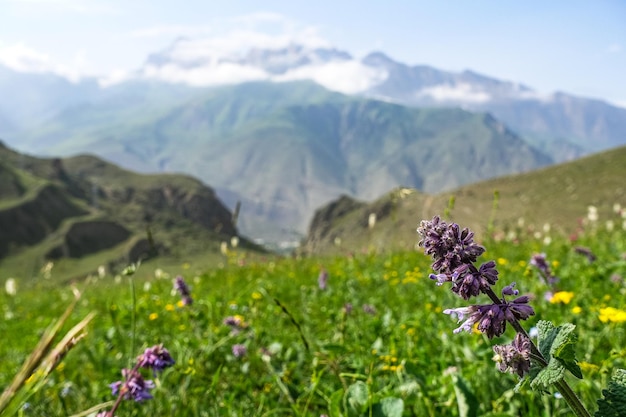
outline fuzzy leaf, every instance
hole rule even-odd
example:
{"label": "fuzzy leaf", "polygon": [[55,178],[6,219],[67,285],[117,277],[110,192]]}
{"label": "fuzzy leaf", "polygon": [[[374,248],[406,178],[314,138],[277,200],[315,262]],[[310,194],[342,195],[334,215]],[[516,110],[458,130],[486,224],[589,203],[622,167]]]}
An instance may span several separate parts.
{"label": "fuzzy leaf", "polygon": [[567,323],[556,328],[551,322],[541,320],[537,325],[539,332],[538,348],[544,357],[548,362],[547,366],[541,369],[533,366],[530,373],[531,387],[537,389],[545,388],[562,380],[565,375],[565,370],[569,371],[578,378],[582,378],[582,373],[575,357],[575,349],[577,337],[573,332],[575,328],[574,324]]}
{"label": "fuzzy leaf", "polygon": [[403,412],[404,408],[404,404],[402,399],[393,397],[383,398],[379,403],[374,404],[372,407],[372,417],[402,417]]}
{"label": "fuzzy leaf", "polygon": [[367,406],[369,395],[369,391],[367,386],[363,381],[358,381],[351,385],[350,385],[346,391],[345,401],[346,401],[349,414],[355,414],[359,415],[364,412],[366,406]]}
{"label": "fuzzy leaf", "polygon": [[618,369],[611,379],[606,390],[602,390],[603,398],[598,400],[598,405],[599,407],[595,414],[595,417],[618,417],[626,415],[626,369]]}

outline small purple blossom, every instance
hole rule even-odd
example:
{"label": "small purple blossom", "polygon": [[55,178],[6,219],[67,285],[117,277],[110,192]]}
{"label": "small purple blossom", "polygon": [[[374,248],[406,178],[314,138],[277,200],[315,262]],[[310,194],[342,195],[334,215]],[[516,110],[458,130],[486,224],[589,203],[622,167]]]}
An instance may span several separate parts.
{"label": "small purple blossom", "polygon": [[243,326],[243,319],[239,316],[228,316],[223,320],[223,324],[231,327],[238,328],[242,328]]}
{"label": "small purple blossom", "polygon": [[352,303],[345,303],[343,307],[343,312],[347,315],[351,314],[353,310],[353,307]]}
{"label": "small purple blossom", "polygon": [[137,362],[138,366],[141,367],[151,369],[155,372],[164,370],[166,368],[174,365],[175,363],[168,350],[161,344],[146,349],[143,354],[138,357]]}
{"label": "small purple blossom", "polygon": [[433,260],[432,269],[438,274],[444,274],[451,276],[459,266],[475,262],[477,258],[485,252],[485,248],[475,243],[473,240],[474,233],[466,228],[461,230],[458,224],[453,223],[449,225],[438,216],[436,216],[430,221],[422,221],[417,231],[422,237],[418,245],[424,247],[425,254],[432,256]]}
{"label": "small purple blossom", "polygon": [[500,371],[505,372],[515,373],[519,376],[522,377],[529,372],[531,364],[530,360],[531,348],[531,343],[529,339],[520,333],[518,333],[510,344],[506,345],[497,345],[493,347],[495,354],[494,359],[497,363]]}
{"label": "small purple blossom", "polygon": [[324,269],[323,268],[318,277],[318,286],[320,290],[325,290],[327,289],[328,277],[328,272]]}
{"label": "small purple blossom", "polygon": [[363,311],[368,314],[373,315],[374,315],[377,313],[376,309],[373,305],[369,304],[364,304],[362,307]]}
{"label": "small purple blossom", "polygon": [[574,248],[575,253],[580,254],[584,256],[588,259],[589,263],[593,263],[597,258],[590,249],[585,247],[579,246],[578,246]]}
{"label": "small purple blossom", "polygon": [[536,267],[545,283],[550,286],[554,286],[559,280],[558,277],[554,276],[547,261],[545,253],[531,255],[531,259],[529,263],[535,267]]}
{"label": "small purple blossom", "polygon": [[120,394],[122,395],[124,399],[132,399],[137,402],[141,402],[153,398],[149,391],[155,387],[153,380],[145,380],[141,374],[135,369],[130,370],[125,368],[126,369],[122,369],[122,374],[125,382],[119,381],[110,384],[110,387],[114,396]]}
{"label": "small purple blossom", "polygon": [[432,256],[434,262],[431,266],[435,273],[430,275],[430,279],[435,280],[438,286],[446,282],[452,282],[452,291],[466,300],[485,291],[498,280],[498,272],[495,268],[496,264],[493,260],[483,264],[477,269],[474,265],[478,256],[484,253],[485,248],[473,242],[473,232],[466,228],[462,230],[457,224],[453,223],[449,225],[436,216],[430,221],[422,221],[417,231],[423,237],[418,244],[424,248],[425,254]]}
{"label": "small purple blossom", "polygon": [[503,296],[501,303],[484,305],[473,305],[471,306],[444,310],[444,314],[449,314],[457,317],[459,323],[464,320],[465,316],[469,317],[453,332],[458,333],[464,330],[469,332],[476,323],[477,329],[491,338],[502,335],[506,328],[507,321],[524,320],[535,314],[533,308],[528,305],[529,300],[529,296],[521,296],[510,302],[506,301]]}
{"label": "small purple blossom", "polygon": [[174,287],[178,292],[181,296],[183,305],[191,305],[193,302],[188,285],[187,285],[182,276],[178,275],[175,279],[174,283]]}
{"label": "small purple blossom", "polygon": [[232,351],[233,355],[237,358],[241,358],[247,354],[247,349],[245,345],[241,344],[236,344],[232,346]]}

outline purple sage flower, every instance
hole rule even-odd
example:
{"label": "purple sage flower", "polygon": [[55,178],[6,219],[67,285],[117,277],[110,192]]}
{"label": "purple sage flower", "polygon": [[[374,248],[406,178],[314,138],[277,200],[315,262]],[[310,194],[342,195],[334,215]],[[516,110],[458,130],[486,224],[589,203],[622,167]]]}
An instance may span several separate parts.
{"label": "purple sage flower", "polygon": [[191,305],[193,302],[190,292],[189,288],[181,275],[180,275],[175,278],[174,287],[178,292],[181,296],[183,305]]}
{"label": "purple sage flower", "polygon": [[422,221],[417,231],[423,237],[418,244],[424,248],[425,254],[432,256],[434,261],[431,266],[435,273],[428,276],[440,285],[446,282],[452,282],[452,291],[466,300],[485,291],[498,280],[498,272],[495,268],[496,264],[493,260],[483,264],[477,269],[474,265],[478,256],[484,253],[485,248],[473,242],[473,232],[466,228],[462,230],[457,224],[453,223],[449,225],[436,216],[431,221]]}
{"label": "purple sage flower", "polygon": [[236,344],[232,346],[232,351],[233,355],[237,358],[241,358],[247,354],[247,349],[245,345],[241,344]]}
{"label": "purple sage flower", "polygon": [[495,353],[494,360],[497,364],[500,371],[505,372],[515,373],[519,376],[522,377],[529,372],[531,364],[530,360],[531,348],[531,344],[530,340],[520,333],[517,333],[513,341],[507,345],[497,345],[493,347],[494,353]]}
{"label": "purple sage flower", "polygon": [[326,290],[327,288],[328,276],[328,272],[324,269],[323,268],[318,277],[318,286],[320,290]]}
{"label": "purple sage flower", "polygon": [[553,275],[547,260],[545,253],[531,255],[531,259],[529,263],[535,267],[536,267],[545,283],[550,286],[554,286],[559,280],[558,277]]}
{"label": "purple sage flower", "polygon": [[137,402],[141,402],[153,398],[149,391],[155,387],[153,380],[145,380],[141,374],[136,370],[122,369],[122,374],[125,382],[119,381],[110,384],[110,387],[114,396],[120,393],[124,399],[132,399]]}
{"label": "purple sage flower", "polygon": [[529,300],[529,296],[521,296],[510,302],[505,300],[504,295],[517,295],[517,290],[512,290],[512,284],[503,290],[503,296],[500,303],[484,305],[473,305],[465,307],[444,310],[444,314],[449,314],[457,317],[459,323],[468,317],[453,333],[458,333],[464,330],[469,332],[476,323],[477,329],[491,338],[502,335],[506,328],[507,321],[524,320],[535,314],[533,308],[528,305]]}
{"label": "purple sage flower", "polygon": [[485,252],[485,248],[475,243],[473,240],[474,233],[465,227],[462,231],[458,225],[454,223],[449,225],[438,216],[436,216],[430,221],[422,221],[417,231],[423,237],[418,246],[424,247],[425,254],[432,256],[434,261],[431,268],[438,274],[452,275],[458,266],[475,262],[477,258]]}
{"label": "purple sage flower", "polygon": [[143,354],[138,357],[137,362],[140,367],[151,369],[155,372],[164,370],[165,368],[173,366],[175,363],[168,350],[161,344],[146,349]]}
{"label": "purple sage flower", "polygon": [[574,248],[575,252],[584,256],[588,259],[589,263],[593,263],[597,258],[589,248],[584,247],[580,246],[578,246]]}

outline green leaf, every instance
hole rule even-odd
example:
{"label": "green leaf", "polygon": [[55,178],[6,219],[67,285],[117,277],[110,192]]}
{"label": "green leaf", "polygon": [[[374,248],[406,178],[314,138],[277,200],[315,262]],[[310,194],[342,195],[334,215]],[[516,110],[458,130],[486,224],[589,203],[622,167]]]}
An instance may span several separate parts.
{"label": "green leaf", "polygon": [[367,385],[363,381],[358,381],[351,385],[350,385],[346,391],[345,399],[347,407],[346,407],[349,413],[352,414],[356,413],[358,416],[364,412],[367,405],[368,404],[369,392]]}
{"label": "green leaf", "polygon": [[556,328],[551,322],[540,320],[537,325],[539,332],[538,348],[548,363],[545,367],[541,368],[535,364],[531,369],[530,375],[531,387],[535,389],[543,389],[558,382],[564,378],[566,370],[570,371],[575,377],[582,378],[582,373],[575,357],[575,351],[577,336],[574,332],[575,326],[569,322]]}
{"label": "green leaf", "polygon": [[474,417],[478,416],[479,402],[462,377],[453,374],[452,376],[460,417]]}
{"label": "green leaf", "polygon": [[341,404],[343,397],[344,391],[341,389],[336,391],[331,395],[330,400],[329,409],[329,413],[331,417],[343,417],[341,410]]}
{"label": "green leaf", "polygon": [[379,403],[374,404],[372,407],[372,417],[402,417],[403,412],[404,408],[404,404],[402,399],[393,397],[383,398]]}
{"label": "green leaf", "polygon": [[611,379],[606,390],[602,390],[603,397],[597,401],[599,407],[594,416],[597,417],[618,417],[626,415],[626,369],[618,369]]}

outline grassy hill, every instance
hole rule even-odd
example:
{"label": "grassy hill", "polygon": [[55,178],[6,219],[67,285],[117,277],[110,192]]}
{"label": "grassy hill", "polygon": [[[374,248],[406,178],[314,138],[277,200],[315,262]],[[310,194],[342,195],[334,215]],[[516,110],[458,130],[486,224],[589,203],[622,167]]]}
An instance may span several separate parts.
{"label": "grassy hill", "polygon": [[[430,195],[407,188],[396,189],[371,203],[360,202],[344,197],[318,210],[310,226],[309,233],[302,249],[306,253],[339,253],[370,249],[385,251],[413,248],[418,239],[415,230],[421,220],[443,214],[453,200],[454,206],[450,213],[452,220],[469,227],[481,235],[487,231],[490,222],[499,230],[512,236],[519,229],[541,231],[546,224],[555,232],[562,234],[575,234],[590,205],[596,207],[603,227],[604,221],[612,219],[617,227],[621,227],[621,219],[611,212],[614,204],[626,205],[626,188],[624,181],[626,177],[626,146],[578,160],[518,175],[502,177],[461,187],[449,192]],[[369,216],[376,217],[375,226],[369,227]]]}
{"label": "grassy hill", "polygon": [[[31,157],[0,146],[0,267],[5,275],[14,275],[26,278],[38,276],[41,268],[49,262],[57,263],[59,270],[67,273],[66,279],[94,272],[101,265],[114,272],[131,262],[159,257],[175,262],[197,256],[215,260],[219,257],[221,242],[228,242],[238,234],[231,214],[217,198],[213,190],[191,177],[171,174],[143,175],[127,171],[93,156],[79,156],[62,159],[48,159]],[[241,238],[242,247],[258,249],[245,239]]]}

